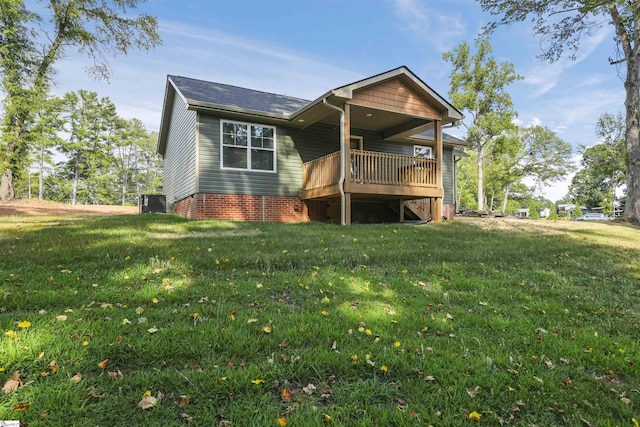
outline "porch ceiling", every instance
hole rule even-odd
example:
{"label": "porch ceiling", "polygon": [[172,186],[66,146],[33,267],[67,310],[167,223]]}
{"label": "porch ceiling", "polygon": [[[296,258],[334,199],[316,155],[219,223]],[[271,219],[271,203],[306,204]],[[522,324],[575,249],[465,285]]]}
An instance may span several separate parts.
{"label": "porch ceiling", "polygon": [[[433,121],[423,118],[414,117],[399,113],[361,106],[355,105],[350,105],[350,112],[351,128],[367,130],[384,133],[392,133],[400,129],[413,134],[427,130],[433,127]],[[335,125],[339,124],[340,117],[339,113],[335,112],[327,116],[321,120],[322,123]]]}

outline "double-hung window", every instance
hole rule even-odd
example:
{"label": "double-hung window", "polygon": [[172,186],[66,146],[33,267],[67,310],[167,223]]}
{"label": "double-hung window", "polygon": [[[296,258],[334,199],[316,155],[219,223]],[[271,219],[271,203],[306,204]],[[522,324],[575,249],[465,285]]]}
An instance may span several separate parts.
{"label": "double-hung window", "polygon": [[221,147],[222,152],[221,159],[221,167],[225,169],[232,169],[269,172],[276,172],[275,128],[270,126],[223,120],[221,123],[221,138],[222,142]]}

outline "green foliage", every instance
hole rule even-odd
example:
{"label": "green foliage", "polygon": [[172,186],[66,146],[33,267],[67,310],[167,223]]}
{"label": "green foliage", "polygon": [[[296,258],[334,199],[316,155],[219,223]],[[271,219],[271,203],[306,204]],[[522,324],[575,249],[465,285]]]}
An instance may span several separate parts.
{"label": "green foliage", "polygon": [[637,113],[640,109],[640,94],[638,90],[640,83],[640,45],[640,8],[637,1],[613,1],[605,2],[589,0],[569,1],[559,0],[549,1],[479,0],[482,9],[496,15],[502,15],[501,19],[486,26],[486,30],[491,31],[499,25],[510,25],[516,22],[532,22],[534,32],[544,40],[545,49],[541,57],[551,62],[558,60],[565,51],[569,49],[571,60],[576,58],[575,53],[580,45],[581,37],[608,25],[615,31],[614,39],[617,45],[615,58],[608,57],[610,64],[625,63],[626,71],[624,79],[626,116],[625,121],[625,142],[627,158],[627,191],[625,207],[625,217],[640,224],[640,126]]}
{"label": "green foliage", "polygon": [[583,213],[579,205],[579,204],[576,203],[575,207],[571,212],[571,218],[575,218],[579,217],[583,215]]}
{"label": "green foliage", "polygon": [[479,210],[484,208],[483,168],[486,148],[502,133],[513,126],[512,120],[516,115],[511,97],[506,90],[506,86],[523,77],[516,74],[513,65],[507,61],[499,63],[491,56],[492,48],[488,38],[478,38],[475,44],[476,52],[472,54],[470,45],[466,41],[450,52],[443,53],[443,59],[452,64],[452,70],[450,76],[451,84],[450,95],[454,106],[460,110],[466,112],[471,119],[471,123],[463,123],[468,129],[467,139],[476,153],[478,181],[477,186],[477,202]]}
{"label": "green foliage", "polygon": [[583,204],[590,208],[605,206],[612,212],[612,203],[615,199],[617,190],[626,182],[626,150],[624,137],[625,127],[624,119],[621,114],[614,116],[610,114],[604,114],[599,119],[596,129],[596,133],[599,138],[600,142],[592,147],[582,147],[582,169],[573,177],[569,190],[569,195]]}
{"label": "green foliage", "polygon": [[549,217],[548,215],[547,220],[557,220],[559,219],[555,204],[553,204],[549,206],[550,212]]}
{"label": "green foliage", "polygon": [[89,57],[93,65],[89,70],[95,77],[106,78],[110,75],[106,58],[119,54],[127,54],[133,48],[147,50],[160,44],[156,19],[144,13],[135,17],[132,13],[144,0],[111,1],[79,0],[46,1],[44,6],[28,3],[34,10],[28,10],[23,1],[13,0],[0,0],[0,74],[4,93],[2,127],[0,166],[2,173],[0,184],[0,201],[15,197],[15,182],[27,168],[31,143],[29,136],[36,116],[47,98],[53,81],[55,63],[64,56],[67,49],[76,48]]}
{"label": "green foliage", "polygon": [[[377,225],[347,228],[325,224],[280,224],[189,221],[170,215],[140,215],[105,218],[0,217],[0,277],[4,296],[0,316],[1,385],[18,370],[24,385],[0,399],[0,419],[16,419],[30,426],[167,426],[204,425],[275,426],[282,415],[291,426],[501,425],[517,411],[517,418],[505,423],[516,426],[630,425],[638,409],[620,399],[633,398],[640,383],[638,327],[637,269],[630,268],[640,259],[640,230],[616,224],[550,224],[545,221],[491,232],[495,224],[449,221],[428,227]],[[164,395],[151,410],[137,409],[147,389],[153,396]],[[483,414],[479,424],[467,419],[473,411]],[[19,402],[30,405],[29,410],[14,411]],[[69,380],[80,373],[79,383]]]}
{"label": "green foliage", "polygon": [[521,204],[518,200],[509,199],[507,203],[507,206],[505,211],[504,212],[509,215],[513,215],[515,214],[517,210],[522,208]]}
{"label": "green foliage", "polygon": [[537,205],[535,201],[531,201],[529,205],[529,217],[533,219],[539,219],[539,215]]}

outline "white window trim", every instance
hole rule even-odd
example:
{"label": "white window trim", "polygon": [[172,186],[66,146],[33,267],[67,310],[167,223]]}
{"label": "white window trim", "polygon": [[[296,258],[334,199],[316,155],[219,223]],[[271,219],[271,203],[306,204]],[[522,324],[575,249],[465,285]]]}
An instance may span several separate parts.
{"label": "white window trim", "polygon": [[413,156],[416,157],[416,148],[421,148],[428,149],[430,154],[429,153],[429,157],[423,157],[426,158],[432,159],[434,158],[433,153],[433,147],[421,145],[414,145],[413,148]]}
{"label": "white window trim", "polygon": [[[257,123],[246,122],[220,119],[219,133],[220,139],[220,168],[223,170],[227,170],[263,173],[277,173],[277,143],[276,132],[277,130],[275,126],[265,125]],[[247,143],[247,168],[242,168],[224,167],[224,147],[234,147],[238,148],[238,146],[224,145],[223,132],[223,127],[224,123],[239,124],[248,126],[247,133],[248,140]],[[273,162],[274,170],[254,169],[251,168],[251,126],[256,126],[273,129],[274,148],[272,149],[259,148],[260,150],[273,152]]]}

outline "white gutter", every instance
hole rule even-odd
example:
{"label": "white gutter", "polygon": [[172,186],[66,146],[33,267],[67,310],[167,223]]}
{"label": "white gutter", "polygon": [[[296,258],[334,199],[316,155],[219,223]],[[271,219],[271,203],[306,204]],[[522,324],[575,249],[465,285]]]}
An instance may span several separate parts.
{"label": "white gutter", "polygon": [[340,170],[339,189],[341,197],[341,225],[346,225],[346,199],[344,189],[346,160],[345,156],[346,150],[346,145],[344,133],[345,117],[345,111],[339,107],[338,107],[327,102],[325,97],[323,99],[323,104],[328,107],[340,112],[341,116],[340,121]]}

